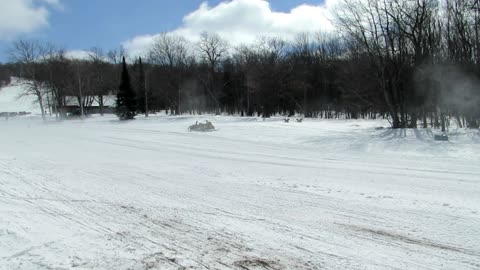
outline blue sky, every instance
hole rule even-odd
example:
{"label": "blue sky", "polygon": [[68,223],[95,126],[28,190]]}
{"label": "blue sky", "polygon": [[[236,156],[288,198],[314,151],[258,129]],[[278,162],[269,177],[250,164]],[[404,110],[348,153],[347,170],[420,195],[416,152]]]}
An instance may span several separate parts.
{"label": "blue sky", "polygon": [[[213,8],[225,1],[215,0],[205,1],[201,0],[110,0],[12,0],[16,1],[34,2],[32,7],[37,8],[41,7],[48,11],[45,25],[36,27],[34,21],[30,31],[17,31],[21,33],[11,33],[5,37],[0,34],[0,61],[5,62],[8,58],[6,52],[11,45],[12,40],[20,38],[35,39],[52,42],[69,50],[87,50],[92,47],[96,46],[107,50],[111,48],[118,48],[121,44],[138,36],[151,35],[166,31],[173,31],[182,26],[184,17],[198,9],[203,2],[208,2],[209,7]],[[323,0],[275,0],[270,2],[270,8],[272,12],[287,13],[302,4],[317,5],[323,5]],[[6,6],[11,0],[0,0],[0,6]],[[194,19],[192,25],[205,18]]]}

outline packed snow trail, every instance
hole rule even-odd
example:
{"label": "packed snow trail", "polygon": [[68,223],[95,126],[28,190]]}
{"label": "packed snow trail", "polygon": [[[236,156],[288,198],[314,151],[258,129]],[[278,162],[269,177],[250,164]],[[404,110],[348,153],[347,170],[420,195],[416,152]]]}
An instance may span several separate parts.
{"label": "packed snow trail", "polygon": [[[429,131],[375,129],[382,121],[323,121],[307,120],[303,123],[285,123],[280,119],[263,121],[252,118],[214,117],[156,117],[121,123],[112,118],[97,117],[83,121],[49,122],[45,124],[37,119],[21,118],[0,123],[0,269],[403,269],[480,269],[480,135],[474,131],[451,133],[451,142],[439,143],[432,140]],[[209,118],[220,131],[208,133],[187,132],[188,125]]]}

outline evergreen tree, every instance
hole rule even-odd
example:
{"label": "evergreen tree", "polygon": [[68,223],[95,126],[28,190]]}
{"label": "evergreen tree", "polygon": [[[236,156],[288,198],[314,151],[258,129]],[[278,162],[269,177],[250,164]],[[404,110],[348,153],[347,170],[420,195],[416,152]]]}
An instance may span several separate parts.
{"label": "evergreen tree", "polygon": [[125,60],[123,56],[123,64],[121,77],[121,81],[118,92],[117,97],[117,106],[116,111],[117,115],[121,120],[125,120],[134,119],[136,112],[136,98],[135,92],[131,85],[130,78]]}

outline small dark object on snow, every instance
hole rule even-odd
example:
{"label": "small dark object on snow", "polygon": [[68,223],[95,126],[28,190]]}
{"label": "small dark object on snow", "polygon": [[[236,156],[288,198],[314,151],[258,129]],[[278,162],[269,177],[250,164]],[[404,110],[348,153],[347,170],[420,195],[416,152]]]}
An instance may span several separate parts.
{"label": "small dark object on snow", "polygon": [[198,120],[193,126],[192,124],[189,128],[189,131],[197,131],[201,132],[214,131],[215,129],[215,128],[211,122],[207,120],[206,123],[198,123]]}
{"label": "small dark object on snow", "polygon": [[385,128],[383,127],[379,126],[381,127],[376,127],[375,130],[383,130]]}
{"label": "small dark object on snow", "polygon": [[289,118],[285,118],[284,121],[285,123],[289,123],[290,119]]}
{"label": "small dark object on snow", "polygon": [[447,141],[449,140],[447,135],[445,134],[436,134],[434,137],[435,140],[438,141]]}
{"label": "small dark object on snow", "polygon": [[296,120],[298,123],[302,123],[303,122],[303,118],[298,118],[300,119],[296,119]]}

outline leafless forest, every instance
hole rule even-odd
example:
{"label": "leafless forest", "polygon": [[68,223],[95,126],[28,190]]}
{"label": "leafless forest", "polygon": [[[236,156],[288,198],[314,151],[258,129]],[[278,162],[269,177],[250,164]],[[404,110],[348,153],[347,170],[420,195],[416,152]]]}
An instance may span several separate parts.
{"label": "leafless forest", "polygon": [[334,22],[337,31],[298,34],[296,40],[283,40],[277,37],[258,37],[256,43],[235,47],[215,33],[205,32],[199,41],[191,41],[186,37],[169,34],[161,35],[144,55],[125,55],[123,48],[108,50],[92,47],[87,59],[69,59],[62,48],[44,41],[18,40],[12,44],[9,62],[0,66],[0,80],[7,81],[10,75],[23,78],[28,90],[25,94],[36,96],[43,108],[50,107],[59,117],[63,117],[66,97],[76,97],[82,104],[82,114],[88,114],[90,105],[95,101],[102,108],[104,95],[115,95],[120,83],[121,57],[126,57],[133,87],[136,93],[137,113],[152,113],[166,110],[170,114],[226,113],[247,116],[258,115],[266,117],[276,114],[301,114],[307,117],[338,118],[363,118],[388,117],[393,128],[444,127],[453,121],[463,127],[478,128],[480,123],[480,92],[478,80],[480,75],[480,1],[448,0],[347,0],[337,7]]}

